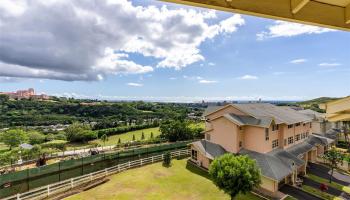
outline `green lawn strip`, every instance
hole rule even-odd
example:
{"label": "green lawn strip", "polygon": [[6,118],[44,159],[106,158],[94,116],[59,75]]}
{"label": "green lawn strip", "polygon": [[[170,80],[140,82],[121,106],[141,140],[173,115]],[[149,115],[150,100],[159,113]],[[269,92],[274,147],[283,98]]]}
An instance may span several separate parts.
{"label": "green lawn strip", "polygon": [[0,151],[4,150],[8,150],[9,149],[8,146],[3,143],[0,143]]}
{"label": "green lawn strip", "polygon": [[284,199],[285,200],[297,200],[297,199],[291,196],[289,196]]}
{"label": "green lawn strip", "polygon": [[342,198],[338,197],[335,196],[327,193],[328,192],[323,192],[318,189],[311,187],[312,186],[303,185],[302,188],[302,190],[306,192],[314,195],[325,200],[342,200]]}
{"label": "green lawn strip", "polygon": [[[196,169],[192,166],[187,165],[186,159],[178,160],[173,159],[171,167],[167,168],[162,166],[162,163],[157,163],[139,168],[128,170],[110,177],[110,181],[106,183],[91,189],[67,198],[69,200],[91,200],[96,199],[113,200],[111,199],[126,200],[140,199],[147,200],[162,200],[166,199],[175,200],[185,199],[196,200],[228,200],[231,198],[216,187],[203,171]],[[261,198],[256,196],[251,193],[237,195],[237,200],[262,200]]]}
{"label": "green lawn strip", "polygon": [[[122,143],[125,143],[133,140],[133,135],[135,135],[135,139],[136,141],[140,141],[141,140],[142,132],[144,132],[145,140],[149,140],[151,136],[152,131],[153,132],[153,136],[154,138],[161,134],[158,127],[154,128],[151,128],[133,131],[128,132],[108,137],[108,142],[107,140],[105,144],[106,146],[110,145],[114,145],[118,144],[119,137],[120,138]],[[99,139],[91,141],[95,143],[97,142],[99,144],[104,145],[103,141]]]}
{"label": "green lawn strip", "polygon": [[341,191],[343,191],[347,193],[350,193],[350,187],[342,185],[333,181],[332,183],[329,183],[329,180],[322,178],[312,174],[308,174],[307,177],[316,182],[321,183],[327,184],[327,185],[332,187]]}

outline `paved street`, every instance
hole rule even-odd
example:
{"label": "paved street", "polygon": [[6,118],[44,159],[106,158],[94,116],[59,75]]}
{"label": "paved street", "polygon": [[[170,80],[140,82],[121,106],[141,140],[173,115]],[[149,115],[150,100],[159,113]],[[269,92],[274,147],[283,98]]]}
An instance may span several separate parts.
{"label": "paved street", "polygon": [[284,185],[281,189],[280,187],[280,191],[293,197],[298,199],[299,200],[322,200],[322,199],[309,194],[301,190],[296,188],[289,185]]}

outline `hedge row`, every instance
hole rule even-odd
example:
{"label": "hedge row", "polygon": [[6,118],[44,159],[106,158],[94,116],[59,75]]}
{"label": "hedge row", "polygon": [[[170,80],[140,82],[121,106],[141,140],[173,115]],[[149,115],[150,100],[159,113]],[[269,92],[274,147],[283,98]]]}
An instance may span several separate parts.
{"label": "hedge row", "polygon": [[99,138],[103,135],[106,134],[107,136],[116,135],[132,131],[139,130],[143,129],[150,128],[158,127],[160,125],[157,123],[153,123],[151,124],[134,125],[132,126],[124,126],[120,127],[112,128],[97,130],[96,133],[97,133]]}

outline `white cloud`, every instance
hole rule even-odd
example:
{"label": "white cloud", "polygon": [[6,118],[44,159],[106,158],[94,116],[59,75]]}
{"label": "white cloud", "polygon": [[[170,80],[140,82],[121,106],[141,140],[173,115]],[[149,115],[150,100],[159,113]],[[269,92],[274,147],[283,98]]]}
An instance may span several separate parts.
{"label": "white cloud", "polygon": [[184,75],[183,77],[184,79],[193,80],[202,80],[203,78],[204,77],[196,76],[190,76]]}
{"label": "white cloud", "polygon": [[154,66],[179,69],[205,59],[200,50],[201,43],[222,34],[229,34],[235,32],[240,26],[244,25],[244,19],[238,14],[223,20],[211,20],[217,17],[214,11],[207,11],[190,9],[149,6],[135,6],[130,1],[124,0],[109,1],[105,0],[94,1],[46,0],[39,0],[35,1],[27,0],[18,1],[2,0],[0,6],[0,76],[54,79],[70,81],[81,80],[102,80],[110,74],[139,74],[152,72],[154,68],[132,60],[130,54],[135,53],[154,58],[157,62]]}
{"label": "white cloud", "polygon": [[215,66],[216,64],[212,62],[209,62],[208,65],[211,66]]}
{"label": "white cloud", "polygon": [[320,63],[319,66],[326,67],[333,67],[340,66],[343,64],[339,63]]}
{"label": "white cloud", "polygon": [[257,76],[249,75],[245,75],[243,76],[238,78],[238,79],[245,80],[256,80],[259,78]]}
{"label": "white cloud", "polygon": [[199,83],[204,84],[211,84],[216,83],[219,81],[209,80],[203,80],[205,79],[201,80],[200,79]]}
{"label": "white cloud", "polygon": [[334,31],[334,30],[326,28],[301,24],[282,21],[275,21],[274,25],[268,26],[267,29],[269,30],[261,32],[257,34],[257,39],[259,40],[263,40],[267,38],[286,37],[291,37],[306,34],[320,34],[322,33]]}
{"label": "white cloud", "polygon": [[142,87],[143,85],[144,84],[136,83],[127,83],[128,86],[137,87]]}
{"label": "white cloud", "polygon": [[173,80],[177,80],[177,78],[175,77],[171,77],[168,79]]}
{"label": "white cloud", "polygon": [[307,62],[307,59],[296,59],[289,62],[293,64],[298,64]]}

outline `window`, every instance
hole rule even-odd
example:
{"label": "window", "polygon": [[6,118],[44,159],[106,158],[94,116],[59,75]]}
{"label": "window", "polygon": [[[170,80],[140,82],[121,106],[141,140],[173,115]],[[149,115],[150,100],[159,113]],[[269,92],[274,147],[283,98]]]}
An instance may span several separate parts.
{"label": "window", "polygon": [[191,158],[196,161],[197,161],[197,151],[192,149]]}
{"label": "window", "polygon": [[303,123],[303,126],[306,126],[306,123]]}
{"label": "window", "polygon": [[239,130],[243,130],[243,126],[242,128],[240,125]]}
{"label": "window", "polygon": [[272,131],[280,130],[279,129],[279,125],[273,125],[272,127]]}
{"label": "window", "polygon": [[301,135],[301,139],[304,139],[305,137],[305,133],[302,133]]}
{"label": "window", "polygon": [[295,141],[299,141],[301,136],[302,135],[298,134],[295,136]]}
{"label": "window", "polygon": [[296,123],[295,127],[296,126],[297,127],[301,125],[301,123]]}
{"label": "window", "polygon": [[293,125],[288,125],[288,129],[293,128]]}
{"label": "window", "polygon": [[239,147],[242,147],[242,141],[239,142]]}
{"label": "window", "polygon": [[306,133],[306,139],[309,135],[309,132]]}
{"label": "window", "polygon": [[269,129],[267,128],[265,128],[265,140],[268,141],[269,139]]}
{"label": "window", "polygon": [[278,139],[274,140],[272,142],[272,147],[273,149],[278,147],[279,146]]}
{"label": "window", "polygon": [[293,142],[293,137],[294,136],[288,138],[288,144],[292,144],[294,141]]}
{"label": "window", "polygon": [[206,139],[208,140],[212,139],[210,137],[210,134],[206,134]]}

